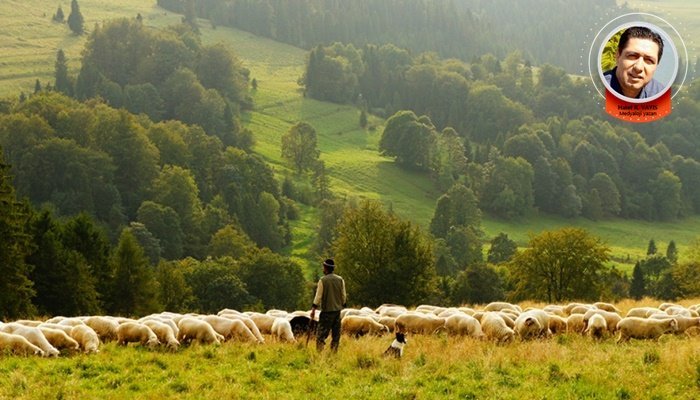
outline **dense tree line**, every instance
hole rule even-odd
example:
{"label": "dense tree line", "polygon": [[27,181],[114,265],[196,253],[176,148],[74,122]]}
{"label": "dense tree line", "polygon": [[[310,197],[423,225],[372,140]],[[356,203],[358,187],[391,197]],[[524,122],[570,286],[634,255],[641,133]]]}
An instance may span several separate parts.
{"label": "dense tree line", "polygon": [[83,211],[95,217],[99,223],[107,227],[111,238],[117,238],[122,227],[137,221],[157,240],[156,258],[177,259],[188,256],[200,259],[207,255],[207,247],[213,235],[221,228],[231,225],[251,239],[256,245],[277,251],[288,243],[288,202],[284,199],[271,169],[261,158],[234,147],[225,147],[218,137],[206,134],[200,127],[173,121],[155,123],[144,117],[138,117],[123,110],[118,110],[96,101],[82,103],[55,92],[36,94],[0,116],[0,145],[14,176],[14,184],[20,197],[26,197],[35,205],[50,204],[58,216],[71,216]]}
{"label": "dense tree line", "polygon": [[65,56],[59,51],[56,63],[56,90],[83,100],[99,96],[113,107],[126,109],[135,114],[143,113],[155,121],[176,119],[188,124],[198,124],[209,134],[219,137],[224,144],[245,148],[250,148],[250,133],[241,128],[238,120],[239,110],[251,107],[251,101],[248,95],[248,73],[228,47],[221,45],[202,45],[199,36],[187,25],[180,25],[158,30],[145,27],[138,19],[124,19],[110,21],[96,27],[89,36],[83,55],[81,68],[73,83],[67,75],[65,67]]}
{"label": "dense tree line", "polygon": [[[168,261],[159,257],[154,265],[146,255],[152,243],[142,242],[143,232],[150,234],[141,224],[124,225],[116,240],[111,240],[102,223],[85,211],[69,217],[59,217],[47,209],[38,209],[17,200],[9,168],[0,152],[0,248],[1,266],[0,319],[28,317],[38,315],[80,315],[104,313],[133,316],[156,312],[160,310],[214,312],[225,307],[257,309],[282,308],[295,308],[308,301],[305,296],[303,275],[298,265],[266,248],[259,249],[234,223],[224,226],[213,235],[208,252],[214,256],[201,261],[191,257]],[[155,247],[162,241],[155,239]]]}
{"label": "dense tree line", "polygon": [[501,60],[487,54],[469,64],[454,60],[440,60],[425,54],[414,57],[392,45],[356,47],[337,43],[328,47],[318,46],[310,52],[303,82],[310,96],[337,102],[357,102],[375,112],[389,116],[380,143],[380,150],[404,167],[430,172],[440,188],[446,190],[456,182],[463,182],[477,195],[481,209],[497,216],[511,218],[539,211],[570,217],[584,216],[593,219],[617,217],[657,220],[671,220],[699,212],[700,141],[689,127],[697,106],[693,89],[680,97],[679,102],[688,112],[674,114],[655,128],[670,132],[662,137],[651,127],[640,127],[640,133],[616,122],[592,117],[602,112],[587,91],[585,81],[570,77],[562,70],[545,64],[535,73],[517,52]]}
{"label": "dense tree line", "polygon": [[578,57],[571,56],[578,53],[590,27],[594,26],[614,8],[622,15],[626,8],[618,8],[614,0],[599,0],[578,4],[549,0],[510,1],[458,0],[435,1],[421,0],[300,0],[291,2],[284,0],[158,0],[159,6],[186,15],[194,8],[198,17],[209,19],[213,25],[230,26],[307,49],[317,45],[339,41],[356,45],[393,43],[416,52],[433,51],[442,56],[468,60],[489,52],[502,56],[516,49],[524,50],[528,59],[537,64],[550,63],[564,67],[570,72],[579,72]]}

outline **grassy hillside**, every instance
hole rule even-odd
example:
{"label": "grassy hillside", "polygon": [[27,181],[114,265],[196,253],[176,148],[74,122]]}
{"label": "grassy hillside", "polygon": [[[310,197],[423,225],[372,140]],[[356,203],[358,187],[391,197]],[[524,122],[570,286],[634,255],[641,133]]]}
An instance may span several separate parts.
{"label": "grassy hillside", "polygon": [[[404,171],[396,167],[391,160],[378,154],[377,149],[384,121],[370,117],[370,129],[364,130],[359,127],[359,111],[354,107],[321,102],[304,97],[297,81],[303,71],[306,54],[304,50],[255,36],[249,33],[227,28],[212,29],[207,21],[201,20],[203,40],[208,43],[224,42],[230,43],[258,83],[258,88],[253,94],[257,109],[243,116],[244,122],[254,133],[256,141],[255,150],[272,164],[279,176],[293,173],[282,161],[280,154],[280,136],[298,121],[308,121],[317,131],[321,157],[326,163],[333,191],[340,196],[379,199],[403,217],[427,227],[439,194],[426,176]],[[39,0],[19,1],[0,1],[0,34],[4,38],[0,43],[0,95],[18,95],[19,91],[32,92],[35,78],[40,77],[43,85],[52,78],[56,50],[61,47],[66,51],[73,74],[78,70],[80,53],[86,38],[72,36],[67,26],[50,22],[57,4],[49,6]],[[664,250],[668,240],[675,240],[683,256],[683,249],[700,231],[700,217],[669,223],[655,223],[619,220],[595,222],[583,219],[570,220],[552,217],[533,216],[514,221],[485,218],[484,228],[488,239],[504,231],[521,245],[526,244],[530,234],[571,225],[580,226],[603,238],[612,248],[616,259],[633,261],[644,256],[649,239],[654,238],[659,249]],[[89,30],[96,22],[115,17],[131,17],[141,13],[147,25],[159,27],[179,21],[180,17],[156,7],[154,1],[125,0],[116,3],[103,0],[84,0],[79,2]],[[315,236],[316,213],[313,208],[302,207],[300,220],[293,222],[294,243],[289,253],[302,264],[311,265],[313,258],[307,251]],[[69,1],[61,5],[67,15],[70,9]],[[633,264],[622,265],[627,270]]]}

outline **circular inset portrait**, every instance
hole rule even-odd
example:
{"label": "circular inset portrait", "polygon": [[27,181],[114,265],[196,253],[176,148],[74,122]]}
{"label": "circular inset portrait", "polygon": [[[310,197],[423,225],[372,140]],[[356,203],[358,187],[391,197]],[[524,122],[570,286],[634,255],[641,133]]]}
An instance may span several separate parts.
{"label": "circular inset portrait", "polygon": [[620,99],[632,103],[644,103],[655,100],[671,88],[677,74],[679,63],[679,59],[676,48],[669,35],[657,26],[644,22],[639,21],[624,24],[612,30],[602,44],[599,54],[598,64],[600,77],[607,90]]}

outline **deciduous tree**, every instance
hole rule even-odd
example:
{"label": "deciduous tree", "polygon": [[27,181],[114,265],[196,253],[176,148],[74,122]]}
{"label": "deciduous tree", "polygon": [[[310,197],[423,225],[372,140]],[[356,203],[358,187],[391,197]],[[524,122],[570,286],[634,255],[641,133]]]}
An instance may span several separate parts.
{"label": "deciduous tree", "polygon": [[535,299],[550,302],[559,302],[575,299],[595,299],[599,292],[605,265],[609,258],[609,248],[598,238],[579,228],[564,228],[556,231],[546,231],[530,239],[529,248],[516,255],[510,263],[512,278],[516,288],[513,297],[517,299]]}

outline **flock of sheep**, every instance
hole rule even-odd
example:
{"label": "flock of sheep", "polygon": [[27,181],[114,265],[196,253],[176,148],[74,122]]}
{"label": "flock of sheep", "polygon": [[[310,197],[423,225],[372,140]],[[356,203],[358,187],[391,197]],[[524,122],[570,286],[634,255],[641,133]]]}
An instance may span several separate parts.
{"label": "flock of sheep", "polygon": [[[341,312],[343,333],[354,336],[370,334],[380,335],[395,331],[414,334],[429,334],[444,331],[449,335],[473,337],[502,343],[550,336],[567,332],[588,335],[597,340],[620,333],[617,342],[627,341],[631,338],[655,339],[666,333],[697,335],[700,331],[700,304],[686,308],[675,304],[664,303],[656,307],[631,308],[623,318],[620,309],[609,303],[554,305],[523,310],[518,305],[504,302],[493,302],[480,309],[464,307],[450,308],[428,305],[421,305],[412,310],[399,305],[385,304],[377,308],[345,309]],[[100,316],[78,317],[55,317],[46,321],[22,320],[0,324],[0,354],[58,356],[63,352],[97,353],[102,342],[115,341],[120,345],[135,343],[152,348],[163,346],[176,351],[181,344],[196,342],[203,344],[219,344],[225,341],[265,342],[264,334],[276,341],[295,342],[297,337],[308,334],[311,325],[308,311],[297,311],[290,313],[280,310],[270,310],[265,313],[244,312],[224,308],[216,315],[182,314],[167,312],[147,316],[138,320],[120,317]]]}

